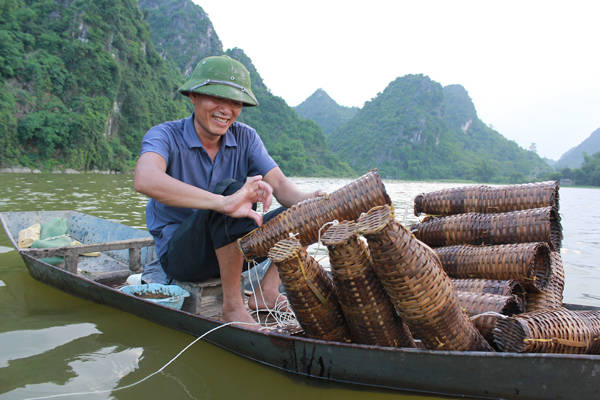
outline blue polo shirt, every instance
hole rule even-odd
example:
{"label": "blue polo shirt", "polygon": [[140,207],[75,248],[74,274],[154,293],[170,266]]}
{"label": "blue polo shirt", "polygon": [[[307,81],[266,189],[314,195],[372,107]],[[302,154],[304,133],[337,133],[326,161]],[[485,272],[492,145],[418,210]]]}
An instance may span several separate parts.
{"label": "blue polo shirt", "polygon": [[[167,166],[166,173],[172,177],[189,184],[211,192],[220,181],[230,178],[243,182],[248,176],[264,175],[277,165],[267,151],[262,141],[254,129],[242,123],[234,122],[224,136],[222,145],[213,162],[205,150],[195,131],[192,116],[181,120],[166,122],[152,128],[144,135],[140,154],[147,152],[154,152],[160,155],[166,160]],[[146,208],[146,221],[148,229],[155,239],[157,256],[161,257],[167,250],[167,244],[177,227],[196,210],[168,206],[150,198]]]}

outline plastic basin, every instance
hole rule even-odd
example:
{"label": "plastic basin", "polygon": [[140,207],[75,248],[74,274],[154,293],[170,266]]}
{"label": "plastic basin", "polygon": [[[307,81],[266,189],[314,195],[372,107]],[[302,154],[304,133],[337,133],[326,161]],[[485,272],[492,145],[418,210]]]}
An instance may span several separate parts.
{"label": "plastic basin", "polygon": [[131,285],[125,286],[120,289],[122,292],[169,307],[177,309],[181,309],[185,298],[191,294],[188,291],[176,285],[167,285],[155,283],[149,283],[151,284]]}

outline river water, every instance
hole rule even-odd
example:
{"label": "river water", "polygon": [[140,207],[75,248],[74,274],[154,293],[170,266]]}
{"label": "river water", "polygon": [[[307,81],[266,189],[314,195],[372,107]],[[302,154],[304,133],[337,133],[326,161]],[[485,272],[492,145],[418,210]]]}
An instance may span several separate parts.
{"label": "river water", "polygon": [[[238,357],[201,341],[195,344],[162,372],[131,388],[117,391],[112,390],[137,381],[157,371],[193,340],[192,336],[160,326],[122,311],[90,302],[64,293],[32,279],[4,233],[0,231],[0,400],[34,398],[127,399],[296,399],[300,400],[339,399],[349,400],[368,399],[429,399],[433,398],[324,383],[283,373]],[[133,190],[131,175],[73,174],[0,174],[0,211],[60,210],[71,209],[114,220],[145,230],[144,207],[147,199]],[[600,306],[600,189],[572,188],[560,188],[560,210],[564,236],[562,254],[566,277],[564,302]],[[410,224],[418,221],[412,213],[412,201],[416,194],[461,185],[454,183],[386,181],[385,186],[392,199],[399,221]],[[308,191],[320,189],[330,193],[350,180],[311,178],[292,178],[302,189]],[[54,397],[58,394],[98,391],[94,394]]]}

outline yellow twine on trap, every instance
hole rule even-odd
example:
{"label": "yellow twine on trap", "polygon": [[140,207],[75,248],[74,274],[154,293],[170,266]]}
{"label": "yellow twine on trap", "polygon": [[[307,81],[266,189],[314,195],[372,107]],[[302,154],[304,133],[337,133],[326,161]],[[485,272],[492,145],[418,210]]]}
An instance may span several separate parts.
{"label": "yellow twine on trap", "polygon": [[330,302],[328,302],[326,298],[320,292],[316,286],[308,279],[304,266],[298,254],[296,252],[296,258],[300,267],[303,276],[307,285],[323,305],[329,309],[334,309]]}
{"label": "yellow twine on trap", "polygon": [[583,348],[589,345],[585,342],[577,341],[573,340],[558,338],[551,338],[547,339],[539,338],[526,338],[522,341],[526,343],[530,342],[551,343],[556,344],[573,347]]}

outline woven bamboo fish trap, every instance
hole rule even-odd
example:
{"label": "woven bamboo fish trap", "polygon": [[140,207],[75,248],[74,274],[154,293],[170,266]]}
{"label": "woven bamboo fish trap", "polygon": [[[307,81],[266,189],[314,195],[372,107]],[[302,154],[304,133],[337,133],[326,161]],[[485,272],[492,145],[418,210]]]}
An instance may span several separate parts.
{"label": "woven bamboo fish trap", "polygon": [[374,170],[326,196],[309,199],[294,205],[266,223],[250,232],[238,240],[238,244],[245,258],[249,260],[266,255],[271,247],[279,240],[287,238],[290,233],[297,234],[297,238],[303,246],[307,246],[318,241],[320,228],[326,223],[335,220],[355,220],[362,213],[375,206],[392,203],[378,173]]}
{"label": "woven bamboo fish trap", "polygon": [[444,271],[436,255],[430,248],[414,238],[411,233],[395,220],[391,206],[381,206],[371,209],[368,213],[361,215],[358,221],[358,232],[366,237],[372,257],[374,268],[394,306],[414,336],[422,341],[426,348],[445,350],[480,350],[491,351],[492,349],[461,309],[457,299],[450,279]]}
{"label": "woven bamboo fish trap", "polygon": [[418,239],[433,247],[461,244],[487,245],[532,242],[544,242],[549,244],[552,250],[560,249],[562,238],[562,229],[558,212],[552,207],[540,208],[493,214],[471,213],[460,214],[437,218],[428,217],[422,222],[413,226],[412,231]]}
{"label": "woven bamboo fish trap", "polygon": [[600,311],[573,311],[562,308],[558,310],[540,311],[522,314],[498,320],[494,329],[493,334],[495,343],[501,351],[516,352],[586,354],[600,354]]}
{"label": "woven bamboo fish trap", "polygon": [[434,250],[442,263],[444,269],[451,278],[472,278],[506,280],[512,279],[520,281],[524,286],[537,292],[543,290],[547,285],[550,279],[551,271],[550,250],[546,243],[538,242],[536,243],[523,243],[489,246],[458,245],[435,248]]}
{"label": "woven bamboo fish trap", "polygon": [[495,326],[498,319],[503,316],[500,314],[494,314],[484,313],[470,317],[471,321],[480,333],[486,340],[489,343],[493,346],[495,345],[493,341],[494,339],[493,334],[493,330]]}
{"label": "woven bamboo fish trap", "polygon": [[526,293],[524,287],[518,280],[505,280],[483,279],[456,279],[450,279],[456,291],[469,292],[482,294],[486,293],[507,296],[515,296],[524,300]]}
{"label": "woven bamboo fish trap", "polygon": [[512,315],[524,312],[524,305],[522,299],[516,296],[510,295],[503,295],[484,293],[482,294],[478,293],[455,291],[456,295],[460,305],[464,312],[470,317],[472,322],[479,331],[489,343],[493,340],[492,332],[496,322],[500,315]]}
{"label": "woven bamboo fish trap", "polygon": [[524,312],[524,304],[518,297],[514,296],[499,295],[486,293],[482,294],[467,292],[456,291],[455,293],[462,309],[467,315],[472,316],[488,312],[509,315],[518,314]]}
{"label": "woven bamboo fish trap", "polygon": [[308,337],[326,340],[345,342],[350,342],[350,335],[339,304],[332,279],[316,260],[307,253],[297,239],[286,239],[279,242],[270,250],[268,254],[272,261],[276,265],[290,304],[296,315],[298,321]]}
{"label": "woven bamboo fish trap", "polygon": [[560,252],[556,251],[551,253],[551,268],[552,274],[548,284],[540,293],[527,292],[527,312],[542,310],[557,309],[562,307],[563,300],[564,280],[564,271]]}
{"label": "woven bamboo fish trap", "polygon": [[387,296],[372,267],[367,245],[356,235],[356,222],[344,221],[335,226],[330,227],[321,238],[323,244],[328,247],[330,265],[338,295],[338,299],[348,325],[353,342],[357,343],[397,347],[415,347],[412,337],[408,329],[397,315],[390,300]]}
{"label": "woven bamboo fish trap", "polygon": [[497,213],[546,207],[550,206],[558,210],[559,204],[558,182],[554,181],[494,187],[483,185],[453,188],[421,194],[414,199],[414,211],[417,216],[423,213],[435,215],[451,215],[471,212],[486,213]]}

